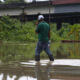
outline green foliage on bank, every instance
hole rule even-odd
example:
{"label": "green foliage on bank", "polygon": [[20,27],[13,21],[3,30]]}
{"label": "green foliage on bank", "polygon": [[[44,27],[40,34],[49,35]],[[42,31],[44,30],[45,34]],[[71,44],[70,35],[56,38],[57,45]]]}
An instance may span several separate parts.
{"label": "green foliage on bank", "polygon": [[16,19],[11,19],[10,17],[6,16],[5,16],[1,18],[0,21],[0,40],[14,41],[36,41],[37,37],[35,34],[35,27],[34,22],[30,22],[22,23],[18,20]]}
{"label": "green foliage on bank", "polygon": [[20,2],[24,2],[24,0],[4,0],[5,3],[15,3]]}
{"label": "green foliage on bank", "polygon": [[[5,41],[19,41],[23,42],[21,41],[25,42],[23,41],[27,42],[25,41],[32,42],[36,42],[37,40],[37,34],[35,33],[36,25],[35,26],[36,21],[26,21],[25,23],[21,23],[19,20],[11,18],[8,16],[4,16],[0,18],[0,40]],[[51,41],[55,41],[68,40],[74,40],[75,37],[76,39],[75,31],[76,31],[78,39],[80,39],[79,36],[80,34],[78,30],[80,29],[80,25],[78,24],[71,25],[67,23],[63,23],[61,28],[62,29],[58,30],[57,29],[56,23],[52,23],[50,24],[51,30]]]}
{"label": "green foliage on bank", "polygon": [[[35,26],[36,21],[30,21],[23,23],[22,24],[19,20],[10,18],[9,16],[3,16],[0,20],[0,40],[7,41],[24,41],[22,42],[26,41],[33,42],[37,41],[37,34],[35,33],[36,25]],[[51,24],[51,39],[52,41],[56,40],[60,40],[61,39],[57,33],[55,33],[56,31],[56,24]]]}

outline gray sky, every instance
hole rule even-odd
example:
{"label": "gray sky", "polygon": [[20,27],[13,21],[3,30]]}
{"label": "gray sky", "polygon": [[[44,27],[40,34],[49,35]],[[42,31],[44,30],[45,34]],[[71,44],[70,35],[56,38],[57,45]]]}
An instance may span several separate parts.
{"label": "gray sky", "polygon": [[0,0],[0,1],[4,1],[2,0]]}
{"label": "gray sky", "polygon": [[[32,0],[24,0],[27,2],[32,2]],[[38,1],[49,1],[47,0],[35,0]],[[0,0],[3,1],[5,0]]]}
{"label": "gray sky", "polygon": [[[27,2],[32,2],[32,0],[24,0]],[[38,1],[49,1],[47,0],[35,0]]]}

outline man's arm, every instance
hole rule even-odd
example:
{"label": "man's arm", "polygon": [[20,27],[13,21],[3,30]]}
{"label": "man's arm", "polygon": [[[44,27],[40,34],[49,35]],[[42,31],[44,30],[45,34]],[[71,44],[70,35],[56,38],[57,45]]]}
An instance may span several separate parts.
{"label": "man's arm", "polygon": [[39,22],[41,21],[37,21],[36,24],[36,28],[35,32],[38,33],[39,33]]}
{"label": "man's arm", "polygon": [[41,25],[37,25],[35,32],[38,33],[40,32],[39,26]]}

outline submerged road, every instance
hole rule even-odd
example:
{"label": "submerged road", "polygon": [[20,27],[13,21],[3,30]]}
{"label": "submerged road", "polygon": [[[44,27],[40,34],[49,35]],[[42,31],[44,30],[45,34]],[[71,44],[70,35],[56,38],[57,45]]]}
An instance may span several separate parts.
{"label": "submerged road", "polygon": [[33,60],[30,60],[26,62],[16,62],[18,63],[14,62],[10,62],[9,64],[0,64],[0,80],[80,80],[80,59],[56,59],[54,62],[50,63],[49,60],[41,60],[39,64],[35,64],[37,63]]}

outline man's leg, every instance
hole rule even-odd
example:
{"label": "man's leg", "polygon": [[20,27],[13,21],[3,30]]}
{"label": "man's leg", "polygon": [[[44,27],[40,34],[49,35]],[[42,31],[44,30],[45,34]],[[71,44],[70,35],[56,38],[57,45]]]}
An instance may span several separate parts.
{"label": "man's leg", "polygon": [[38,42],[35,50],[35,59],[36,61],[40,61],[40,54],[42,50],[41,44],[39,40]]}
{"label": "man's leg", "polygon": [[52,54],[48,45],[48,44],[47,42],[44,49],[48,56],[50,60],[50,61],[54,61],[54,58]]}

